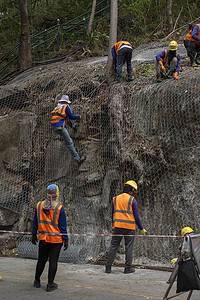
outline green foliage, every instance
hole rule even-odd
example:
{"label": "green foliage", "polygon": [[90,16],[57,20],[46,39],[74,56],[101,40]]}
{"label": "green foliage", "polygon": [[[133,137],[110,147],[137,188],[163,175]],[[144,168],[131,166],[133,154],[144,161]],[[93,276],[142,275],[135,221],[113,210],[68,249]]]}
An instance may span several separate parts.
{"label": "green foliage", "polygon": [[136,74],[138,78],[149,77],[154,75],[155,71],[155,65],[149,64],[142,64],[142,66],[141,64],[137,70],[136,69]]}
{"label": "green foliage", "polygon": [[109,36],[104,33],[99,32],[95,30],[92,33],[87,35],[87,42],[90,47],[100,46],[104,44],[107,44],[108,46]]}

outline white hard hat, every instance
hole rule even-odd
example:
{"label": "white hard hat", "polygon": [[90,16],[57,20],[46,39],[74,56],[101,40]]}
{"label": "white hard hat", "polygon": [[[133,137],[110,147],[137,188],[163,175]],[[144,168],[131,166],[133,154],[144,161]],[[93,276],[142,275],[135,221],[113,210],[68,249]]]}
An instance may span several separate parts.
{"label": "white hard hat", "polygon": [[62,95],[62,98],[57,102],[60,104],[69,104],[72,102],[69,100],[69,96],[67,95]]}

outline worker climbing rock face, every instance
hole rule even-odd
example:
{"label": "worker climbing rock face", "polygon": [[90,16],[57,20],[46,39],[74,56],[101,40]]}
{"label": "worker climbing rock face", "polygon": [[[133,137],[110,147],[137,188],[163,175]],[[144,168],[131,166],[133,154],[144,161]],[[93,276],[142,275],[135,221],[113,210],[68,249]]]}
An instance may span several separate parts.
{"label": "worker climbing rock face", "polygon": [[132,68],[131,64],[132,52],[132,46],[129,42],[125,41],[120,41],[117,43],[115,43],[111,50],[112,55],[113,59],[113,68],[114,70],[117,74],[117,82],[121,83],[122,72],[122,68],[124,63],[126,62],[127,64],[128,81],[132,81],[133,80],[132,75]]}
{"label": "worker climbing rock face", "polygon": [[[56,184],[52,184],[47,187],[47,196],[45,201],[38,202],[36,207],[33,221],[32,234],[32,243],[36,245],[38,240],[37,237],[37,230],[39,233],[39,249],[38,260],[35,274],[34,287],[39,288],[41,287],[40,279],[46,264],[47,260],[49,259],[48,283],[46,287],[46,291],[50,292],[58,288],[58,285],[54,281],[57,269],[57,265],[60,251],[63,244],[64,244],[64,250],[68,249],[68,240],[66,218],[65,212],[63,206],[58,204],[59,190],[58,186]],[[59,235],[62,233],[64,235]]]}
{"label": "worker climbing rock face", "polygon": [[62,137],[65,142],[67,147],[71,154],[73,159],[79,164],[83,162],[86,158],[85,156],[80,157],[75,148],[72,140],[66,128],[67,124],[71,124],[70,120],[79,120],[80,122],[80,116],[78,115],[73,115],[70,109],[69,105],[71,102],[69,99],[68,95],[63,95],[61,99],[59,100],[57,105],[52,112],[51,126],[54,131]]}
{"label": "worker climbing rock face", "polygon": [[112,211],[113,237],[112,235],[111,245],[106,263],[106,267],[105,272],[107,273],[111,273],[111,267],[116,255],[116,252],[119,246],[124,234],[125,244],[125,249],[126,259],[124,271],[125,274],[136,272],[134,268],[132,268],[133,250],[133,246],[136,224],[139,227],[141,234],[146,235],[147,231],[143,228],[138,214],[137,203],[136,199],[133,196],[133,194],[138,192],[138,187],[135,181],[130,180],[125,183],[124,188],[122,194],[119,195],[113,198]]}
{"label": "worker climbing rock face", "polygon": [[186,49],[188,57],[190,58],[190,62],[191,66],[194,66],[195,61],[196,63],[196,64],[200,65],[200,24],[194,24],[184,38],[184,45]]}
{"label": "worker climbing rock face", "polygon": [[180,70],[180,66],[181,58],[179,53],[177,53],[178,45],[176,41],[171,41],[169,45],[169,50],[164,50],[158,54],[156,56],[156,76],[157,82],[162,82],[163,79],[169,79],[173,78],[175,79],[179,79],[178,75]]}

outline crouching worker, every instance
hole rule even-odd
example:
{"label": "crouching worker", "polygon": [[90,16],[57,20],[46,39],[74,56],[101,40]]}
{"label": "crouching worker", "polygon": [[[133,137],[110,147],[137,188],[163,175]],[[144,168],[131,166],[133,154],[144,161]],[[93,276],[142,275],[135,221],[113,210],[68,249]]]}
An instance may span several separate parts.
{"label": "crouching worker", "polygon": [[32,234],[32,243],[35,244],[37,243],[37,230],[39,233],[39,249],[38,260],[35,274],[34,287],[38,288],[41,286],[40,282],[40,278],[43,272],[46,263],[49,258],[48,283],[46,287],[46,291],[50,292],[58,288],[58,285],[54,281],[57,269],[58,260],[61,248],[64,242],[64,250],[68,249],[68,237],[67,232],[66,217],[65,212],[63,206],[58,204],[59,190],[57,185],[52,184],[47,187],[47,197],[45,201],[38,202],[36,207],[33,221]]}
{"label": "crouching worker", "polygon": [[164,79],[169,79],[173,78],[175,79],[179,79],[178,75],[180,70],[180,65],[181,59],[179,53],[177,53],[178,45],[176,41],[171,41],[169,45],[169,50],[164,50],[157,55],[156,56],[156,74],[157,82],[161,82]]}
{"label": "crouching worker", "polygon": [[175,269],[173,273],[176,275],[177,273],[177,288],[176,293],[190,291],[196,290],[200,290],[200,283],[199,274],[198,276],[199,271],[197,265],[197,264],[193,255],[193,251],[192,247],[191,238],[195,236],[194,230],[190,227],[184,227],[181,231],[181,236],[183,237],[183,241],[180,247],[180,252],[179,257],[172,260],[171,262],[172,264],[176,263]]}
{"label": "crouching worker", "polygon": [[87,158],[84,156],[80,158],[80,157],[75,148],[72,140],[66,128],[67,124],[71,124],[71,120],[80,120],[80,116],[78,115],[73,115],[70,109],[69,105],[71,102],[69,99],[68,95],[63,95],[61,99],[60,101],[59,99],[57,106],[52,112],[51,126],[54,131],[62,137],[65,142],[67,147],[69,150],[71,154],[73,159],[80,164]]}
{"label": "crouching worker", "polygon": [[138,216],[137,202],[133,195],[135,193],[137,193],[138,188],[136,182],[132,180],[130,180],[125,183],[124,188],[122,194],[119,195],[113,198],[112,212],[113,234],[112,238],[109,252],[108,257],[106,262],[106,266],[105,273],[111,273],[111,267],[113,262],[115,258],[116,252],[121,242],[124,234],[125,246],[125,253],[126,259],[125,264],[124,273],[127,274],[135,272],[135,270],[132,266],[133,254],[133,247],[136,224],[139,227],[141,234],[146,235],[147,231],[143,227],[140,221],[139,214]]}

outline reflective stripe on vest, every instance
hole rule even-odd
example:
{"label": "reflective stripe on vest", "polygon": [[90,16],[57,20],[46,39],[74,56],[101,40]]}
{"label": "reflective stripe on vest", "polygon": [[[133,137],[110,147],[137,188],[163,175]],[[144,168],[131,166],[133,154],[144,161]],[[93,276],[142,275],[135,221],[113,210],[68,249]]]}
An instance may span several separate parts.
{"label": "reflective stripe on vest", "polygon": [[[133,214],[132,205],[134,197],[127,194],[126,193],[123,197],[121,196],[124,194],[114,197],[113,202],[114,207],[113,222],[113,228],[117,227],[122,228],[130,229],[135,230],[135,219]],[[118,201],[120,201],[118,197],[121,197],[123,200],[123,207],[125,203],[127,205],[127,209],[119,209],[119,205]],[[127,204],[126,201],[127,201],[124,197],[129,198]]]}
{"label": "reflective stripe on vest", "polygon": [[52,113],[52,117],[51,122],[53,124],[59,123],[58,122],[63,120],[64,121],[65,121],[63,125],[65,124],[66,127],[67,121],[67,115],[65,114],[65,110],[68,105],[64,105],[58,108],[59,109],[55,109],[50,113]]}
{"label": "reflective stripe on vest", "polygon": [[[167,50],[165,50],[165,55],[163,59],[161,57],[161,61],[162,59],[163,65],[164,65],[169,63],[168,59],[169,55]],[[176,57],[180,54],[178,53],[177,52],[176,56],[173,57]]]}
{"label": "reflective stripe on vest", "polygon": [[[38,223],[39,239],[41,240],[45,240],[46,242],[53,243],[62,243],[62,236],[56,236],[57,233],[61,233],[59,228],[58,225],[58,220],[60,215],[60,211],[62,207],[62,205],[59,205],[57,202],[54,210],[49,210],[50,213],[47,217],[43,211],[43,206],[45,201],[44,201],[37,203],[37,213]],[[56,235],[55,236],[49,235],[47,235],[52,233]]]}
{"label": "reflective stripe on vest", "polygon": [[119,50],[122,45],[128,45],[132,47],[132,46],[129,42],[123,41],[121,41],[119,42],[115,44],[114,43],[115,48],[115,52],[118,53]]}
{"label": "reflective stripe on vest", "polygon": [[196,44],[200,44],[200,41],[198,41],[193,38],[192,39],[191,33],[192,35],[192,31],[194,27],[194,26],[198,26],[199,28],[198,32],[197,33],[197,37],[199,37],[200,39],[200,24],[194,24],[191,29],[186,35],[184,38],[184,40],[189,40],[195,42]]}

